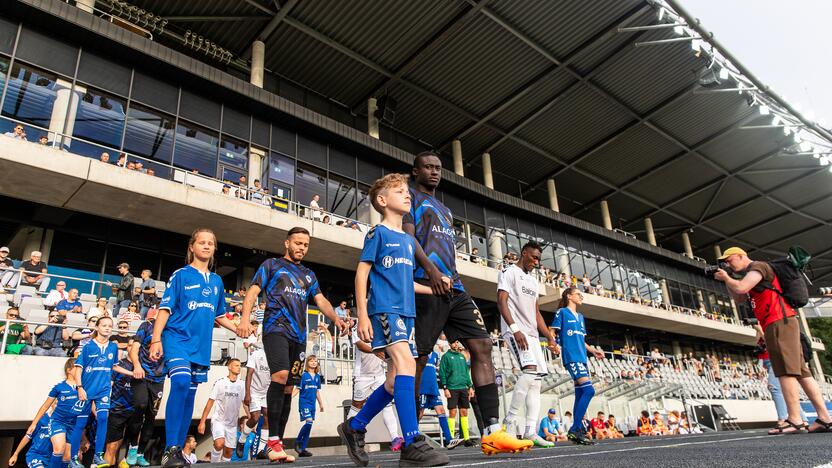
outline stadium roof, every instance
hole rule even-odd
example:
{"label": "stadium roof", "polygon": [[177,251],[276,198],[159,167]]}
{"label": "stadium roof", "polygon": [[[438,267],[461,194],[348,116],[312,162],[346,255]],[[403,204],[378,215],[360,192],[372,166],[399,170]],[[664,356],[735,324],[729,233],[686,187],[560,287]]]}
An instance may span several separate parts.
{"label": "stadium roof", "polygon": [[[825,128],[807,119],[762,84],[674,2],[648,0],[439,0],[400,2],[357,0],[327,1],[269,0],[133,0],[129,3],[163,19],[156,40],[204,60],[179,39],[189,31],[222,48],[231,67],[246,68],[252,42],[259,38],[266,43],[265,69],[350,108],[356,114],[366,113],[366,99],[388,94],[398,101],[395,128],[448,154],[454,138],[462,142],[467,177],[481,181],[481,154],[490,152],[496,189],[547,206],[546,178],[555,177],[562,213],[599,223],[599,201],[608,200],[616,227],[635,233],[643,232],[643,218],[651,216],[660,245],[681,252],[680,233],[690,230],[696,256],[713,259],[713,244],[741,244],[755,256],[777,255],[796,243],[816,254],[815,275],[832,279],[832,208],[827,155],[832,149],[832,137]],[[124,1],[98,0],[96,8],[125,17]]]}

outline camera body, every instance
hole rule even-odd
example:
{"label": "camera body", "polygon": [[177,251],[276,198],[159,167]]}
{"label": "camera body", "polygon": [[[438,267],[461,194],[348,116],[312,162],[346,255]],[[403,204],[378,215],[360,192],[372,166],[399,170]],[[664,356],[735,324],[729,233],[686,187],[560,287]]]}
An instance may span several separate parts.
{"label": "camera body", "polygon": [[713,279],[717,271],[721,269],[727,272],[729,276],[737,280],[742,279],[745,275],[746,271],[740,272],[735,272],[731,269],[729,264],[724,261],[718,261],[717,265],[709,265],[704,268],[704,272],[705,276]]}
{"label": "camera body", "polygon": [[66,319],[67,318],[63,315],[59,315],[55,317],[54,322],[58,324],[62,324]]}

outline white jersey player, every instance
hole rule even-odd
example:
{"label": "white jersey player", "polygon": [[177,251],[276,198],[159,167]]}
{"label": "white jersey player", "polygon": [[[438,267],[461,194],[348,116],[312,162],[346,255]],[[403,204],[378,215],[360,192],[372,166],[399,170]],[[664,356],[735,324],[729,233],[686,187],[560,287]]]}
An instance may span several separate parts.
{"label": "white jersey player", "polygon": [[[271,381],[270,372],[265,352],[261,347],[252,346],[250,355],[246,365],[247,369],[245,381],[245,397],[242,403],[248,407],[249,417],[243,427],[236,448],[238,458],[245,459],[244,449],[246,441],[258,424],[261,416],[267,414],[266,395]],[[263,425],[260,431],[259,443],[255,452],[260,453],[265,447],[269,435],[268,418],[264,418]]]}
{"label": "white jersey player", "polygon": [[[375,389],[384,384],[386,379],[385,361],[372,351],[371,345],[360,340],[354,327],[352,331],[351,339],[354,346],[355,361],[353,373],[353,391],[352,402],[348,417],[355,416]],[[382,410],[382,416],[391,438],[391,451],[398,451],[402,448],[404,441],[399,433],[398,422],[391,403]]]}
{"label": "white jersey player", "polygon": [[227,365],[229,373],[227,377],[223,377],[215,382],[210,396],[204,408],[198,428],[198,434],[205,434],[205,422],[213,408],[214,412],[211,418],[211,431],[213,443],[211,454],[211,463],[230,461],[237,437],[238,420],[245,392],[245,384],[239,377],[241,370],[241,362],[237,359],[231,359]]}
{"label": "white jersey player", "polygon": [[553,444],[539,437],[537,430],[542,375],[548,374],[546,361],[540,344],[541,333],[546,337],[551,350],[557,353],[557,346],[544,321],[538,307],[539,283],[534,271],[539,264],[541,253],[541,246],[535,242],[529,242],[523,246],[519,262],[506,268],[500,275],[498,281],[498,306],[501,316],[502,335],[522,372],[515,386],[510,407],[507,412],[504,422],[508,434],[517,434],[518,416],[521,408],[525,407],[525,427],[522,434],[524,438],[533,441],[537,446],[549,447]]}

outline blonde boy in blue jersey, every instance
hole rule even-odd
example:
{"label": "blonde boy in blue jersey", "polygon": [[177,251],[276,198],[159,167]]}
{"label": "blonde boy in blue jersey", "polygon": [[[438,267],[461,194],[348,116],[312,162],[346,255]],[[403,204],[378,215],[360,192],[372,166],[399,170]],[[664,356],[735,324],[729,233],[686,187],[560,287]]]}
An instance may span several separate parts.
{"label": "blonde boy in blue jersey", "polygon": [[367,424],[394,399],[405,442],[401,451],[400,466],[438,466],[448,464],[449,458],[428,444],[424,435],[419,432],[414,395],[416,366],[413,328],[415,313],[415,293],[431,294],[431,288],[415,283],[413,279],[415,239],[402,230],[402,218],[410,209],[411,202],[406,176],[401,174],[389,174],[374,183],[370,191],[370,199],[375,209],[383,215],[382,222],[371,229],[366,236],[355,279],[355,293],[358,316],[357,334],[362,341],[372,343],[373,352],[385,352],[388,359],[388,370],[386,382],[372,393],[356,416],[338,426],[338,431],[351,458],[357,466],[368,466],[369,458],[363,447]]}

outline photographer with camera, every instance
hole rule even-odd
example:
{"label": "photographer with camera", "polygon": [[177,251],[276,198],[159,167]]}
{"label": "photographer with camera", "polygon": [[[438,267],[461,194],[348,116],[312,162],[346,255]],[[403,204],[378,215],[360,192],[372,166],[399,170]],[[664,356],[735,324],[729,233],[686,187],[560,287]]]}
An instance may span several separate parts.
{"label": "photographer with camera", "polygon": [[[744,250],[738,247],[730,247],[719,259],[720,267],[714,274],[715,279],[725,283],[734,298],[738,302],[749,302],[759,325],[757,329],[758,338],[763,337],[769,353],[769,358],[774,374],[779,380],[789,415],[782,424],[778,424],[777,434],[801,432],[807,428],[800,416],[800,387],[804,390],[817,412],[818,417],[809,428],[809,432],[832,432],[832,420],[827,410],[819,387],[807,366],[803,356],[797,313],[782,296],[783,287],[769,262],[752,261]],[[735,275],[728,272],[726,268],[731,270]]]}
{"label": "photographer with camera", "polygon": [[[36,337],[36,345],[34,348],[34,354],[40,356],[66,356],[66,352],[62,348],[63,341],[70,339],[68,328],[55,325],[41,325],[35,328],[34,333]],[[65,321],[65,317],[58,311],[53,311],[49,313],[48,319],[49,323],[61,324]]]}

